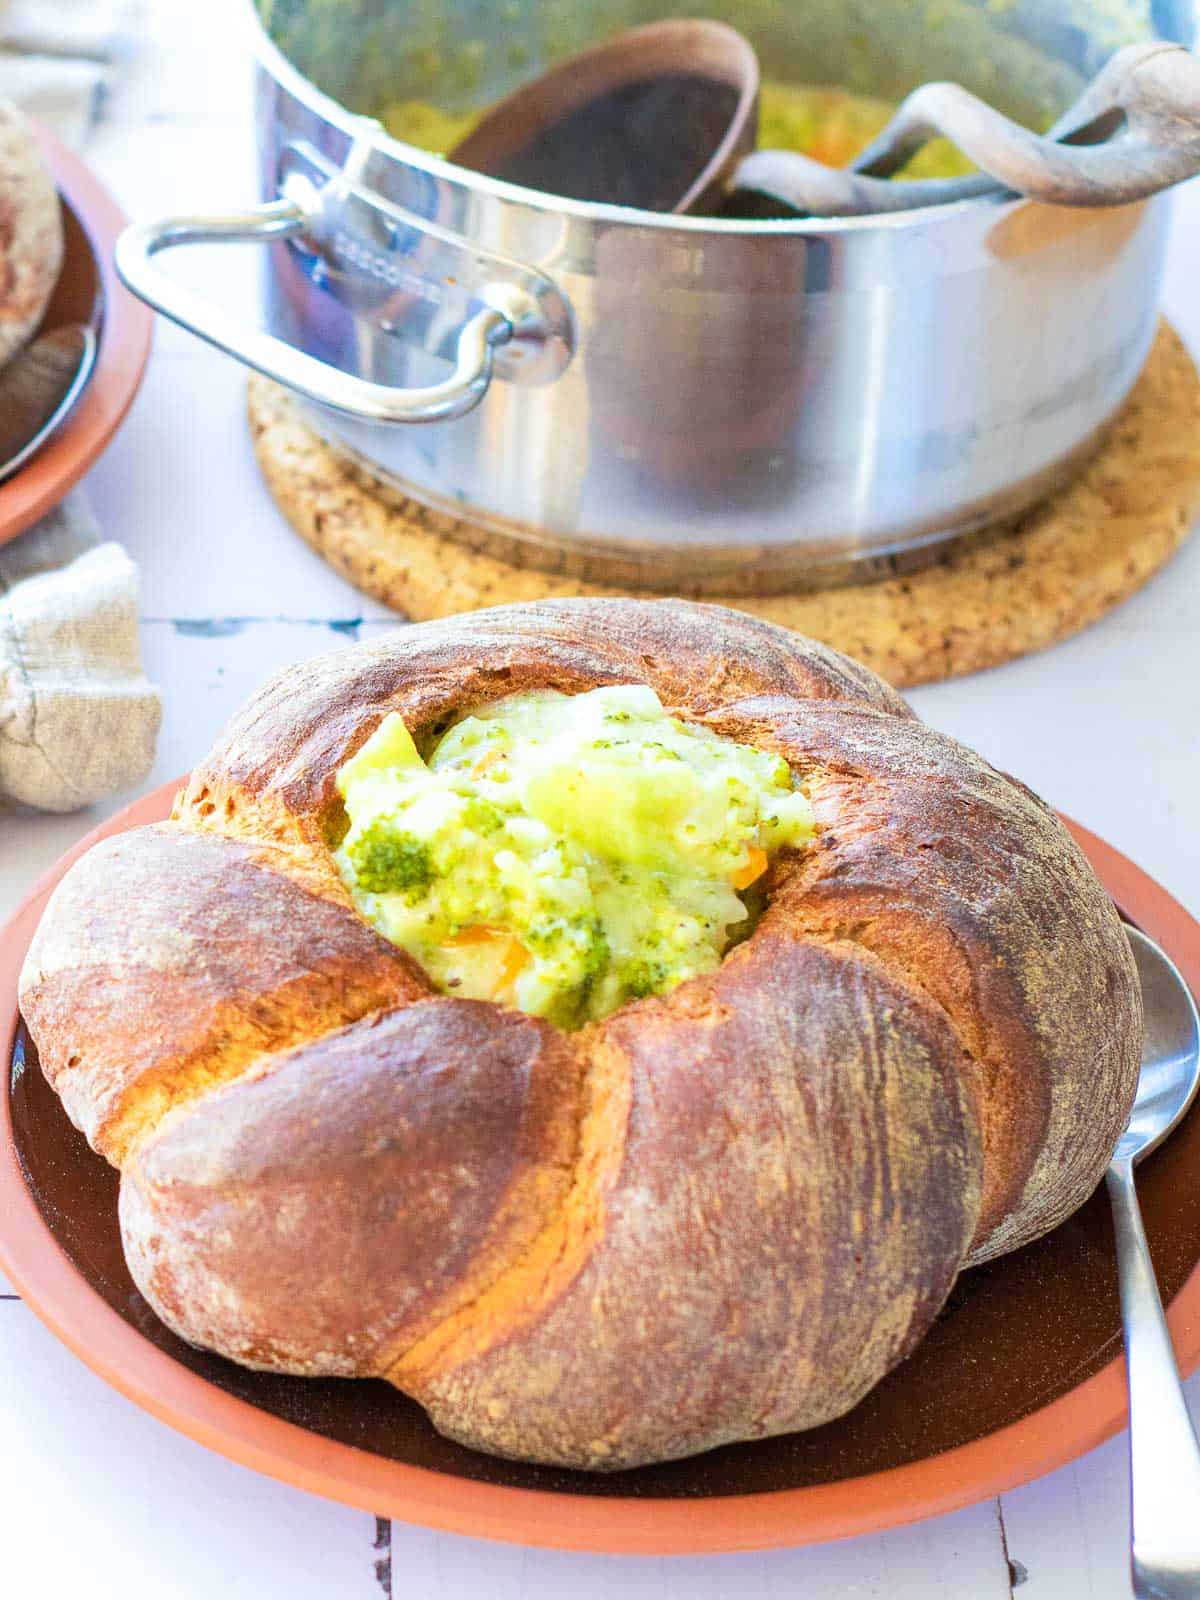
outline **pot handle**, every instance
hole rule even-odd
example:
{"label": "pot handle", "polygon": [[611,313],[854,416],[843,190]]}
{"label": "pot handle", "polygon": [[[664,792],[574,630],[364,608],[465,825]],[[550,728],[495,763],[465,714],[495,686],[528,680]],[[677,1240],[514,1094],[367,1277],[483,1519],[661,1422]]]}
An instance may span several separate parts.
{"label": "pot handle", "polygon": [[225,215],[175,217],[127,228],[116,241],[115,264],[120,278],[134,294],[185,328],[254,369],[325,406],[355,418],[378,423],[435,422],[464,416],[480,402],[492,379],[494,350],[512,339],[517,324],[528,315],[531,298],[513,283],[484,284],[477,296],[485,305],[467,320],[458,336],[454,372],[440,384],[416,388],[396,388],[348,374],[266,333],[244,326],[208,299],[171,279],[153,260],[161,251],[189,244],[223,242],[272,242],[305,234],[311,220],[308,211],[294,199],[286,198]]}

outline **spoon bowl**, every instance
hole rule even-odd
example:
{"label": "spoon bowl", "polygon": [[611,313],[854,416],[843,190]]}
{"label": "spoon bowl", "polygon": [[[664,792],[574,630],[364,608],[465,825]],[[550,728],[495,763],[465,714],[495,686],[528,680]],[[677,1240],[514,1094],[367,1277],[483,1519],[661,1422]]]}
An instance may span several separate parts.
{"label": "spoon bowl", "polygon": [[1135,1104],[1128,1125],[1117,1146],[1115,1159],[1136,1162],[1156,1148],[1173,1130],[1190,1107],[1200,1085],[1200,1015],[1181,974],[1162,949],[1139,930],[1126,927],[1142,986],[1145,1017],[1143,1056]]}
{"label": "spoon bowl", "polygon": [[73,322],[89,325],[98,336],[98,352],[92,374],[69,415],[23,467],[0,484],[0,550],[59,503],[102,454],[126,415],[140,387],[152,339],[153,316],[149,309],[120,286],[113,258],[114,243],[127,220],[96,176],[48,131],[42,130],[41,138],[61,197],[64,229],[64,265],[42,323],[43,330]]}

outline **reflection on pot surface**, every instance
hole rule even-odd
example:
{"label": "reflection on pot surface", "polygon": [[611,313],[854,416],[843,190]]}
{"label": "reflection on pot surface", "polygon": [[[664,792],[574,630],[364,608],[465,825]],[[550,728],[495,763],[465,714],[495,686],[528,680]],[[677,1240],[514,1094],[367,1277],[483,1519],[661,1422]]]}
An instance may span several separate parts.
{"label": "reflection on pot surface", "polygon": [[[413,387],[443,381],[459,331],[498,280],[527,295],[482,401],[471,414],[421,427],[357,420],[330,406],[309,405],[318,427],[409,492],[533,548],[534,557],[666,586],[781,586],[826,565],[910,550],[1013,512],[1058,483],[1094,442],[1141,369],[1154,328],[1166,200],[1069,214],[999,196],[884,218],[760,221],[670,217],[564,201],[465,172],[414,146],[446,150],[482,110],[556,60],[637,22],[692,14],[688,5],[577,0],[439,5],[429,0],[259,0],[265,35],[259,79],[261,176],[265,197],[274,200],[300,167],[307,173],[305,236],[273,244],[266,291],[269,329],[299,349],[374,383]],[[1120,45],[1161,36],[1190,44],[1191,6],[1179,0],[852,0],[840,5],[729,0],[699,9],[746,32],[763,66],[763,125],[772,139],[812,140],[814,104],[841,117],[836,159],[857,132],[844,100],[813,99],[812,85],[877,97],[874,118],[921,81],[953,78],[1032,126],[1046,127]]]}

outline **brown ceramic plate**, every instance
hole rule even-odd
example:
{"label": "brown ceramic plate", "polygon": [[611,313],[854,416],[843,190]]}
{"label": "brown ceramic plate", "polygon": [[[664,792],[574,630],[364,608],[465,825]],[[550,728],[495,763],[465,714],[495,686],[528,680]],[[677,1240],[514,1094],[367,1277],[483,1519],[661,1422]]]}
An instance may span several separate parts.
{"label": "brown ceramic plate", "polygon": [[97,359],[89,384],[66,422],[24,467],[0,486],[0,545],[16,536],[61,500],[97,459],[126,414],[140,384],[149,351],[153,321],[152,312],[119,284],[112,261],[112,247],[126,219],[97,178],[62,144],[43,130],[42,144],[62,198],[65,238],[64,265],[41,326],[44,330],[69,322],[89,322],[97,299],[103,304]]}
{"label": "brown ceramic plate", "polygon": [[[45,1084],[17,1017],[15,993],[20,964],[47,897],[69,864],[99,837],[167,815],[176,785],[146,797],[85,839],[38,885],[0,937],[0,1049],[12,1063],[9,1091],[0,1095],[0,1248],[4,1269],[47,1325],[99,1375],[158,1417],[229,1457],[305,1489],[384,1515],[467,1534],[568,1548],[647,1553],[714,1552],[827,1540],[931,1516],[986,1498],[1065,1463],[1118,1430],[1126,1416],[1115,1273],[1107,1204],[1102,1190],[1052,1236],[961,1277],[942,1316],[917,1351],[845,1418],[812,1432],[715,1451],[686,1461],[609,1476],[521,1466],[476,1454],[438,1437],[417,1407],[381,1382],[297,1379],[253,1373],[181,1343],[151,1313],[125,1271],[116,1222],[117,1175],[88,1149]],[[1174,1137],[1140,1169],[1139,1184],[1148,1235],[1182,1366],[1190,1372],[1200,1355],[1200,1113],[1195,1110]],[[1166,947],[1194,989],[1200,991],[1200,925],[1132,863],[1082,829],[1072,829],[1124,913]]]}

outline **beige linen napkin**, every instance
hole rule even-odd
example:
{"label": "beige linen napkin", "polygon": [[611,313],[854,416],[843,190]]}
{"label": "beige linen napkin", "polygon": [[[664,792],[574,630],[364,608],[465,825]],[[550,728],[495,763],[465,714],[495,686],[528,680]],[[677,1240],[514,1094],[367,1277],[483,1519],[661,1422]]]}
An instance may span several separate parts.
{"label": "beige linen napkin", "polygon": [[18,540],[0,549],[0,795],[48,811],[71,811],[130,788],[145,778],[152,764],[161,711],[159,695],[143,675],[138,639],[136,570],[121,546],[104,540],[80,496],[74,495]]}
{"label": "beige linen napkin", "polygon": [[[161,715],[160,697],[142,673],[137,627],[137,571],[121,546],[103,540],[82,495],[77,492],[34,527],[0,550],[0,806],[9,799],[49,811],[70,811],[126,791],[142,782],[151,768]],[[0,0],[0,91],[77,143],[94,119],[98,94],[107,77],[119,26],[129,7],[119,0]]]}

